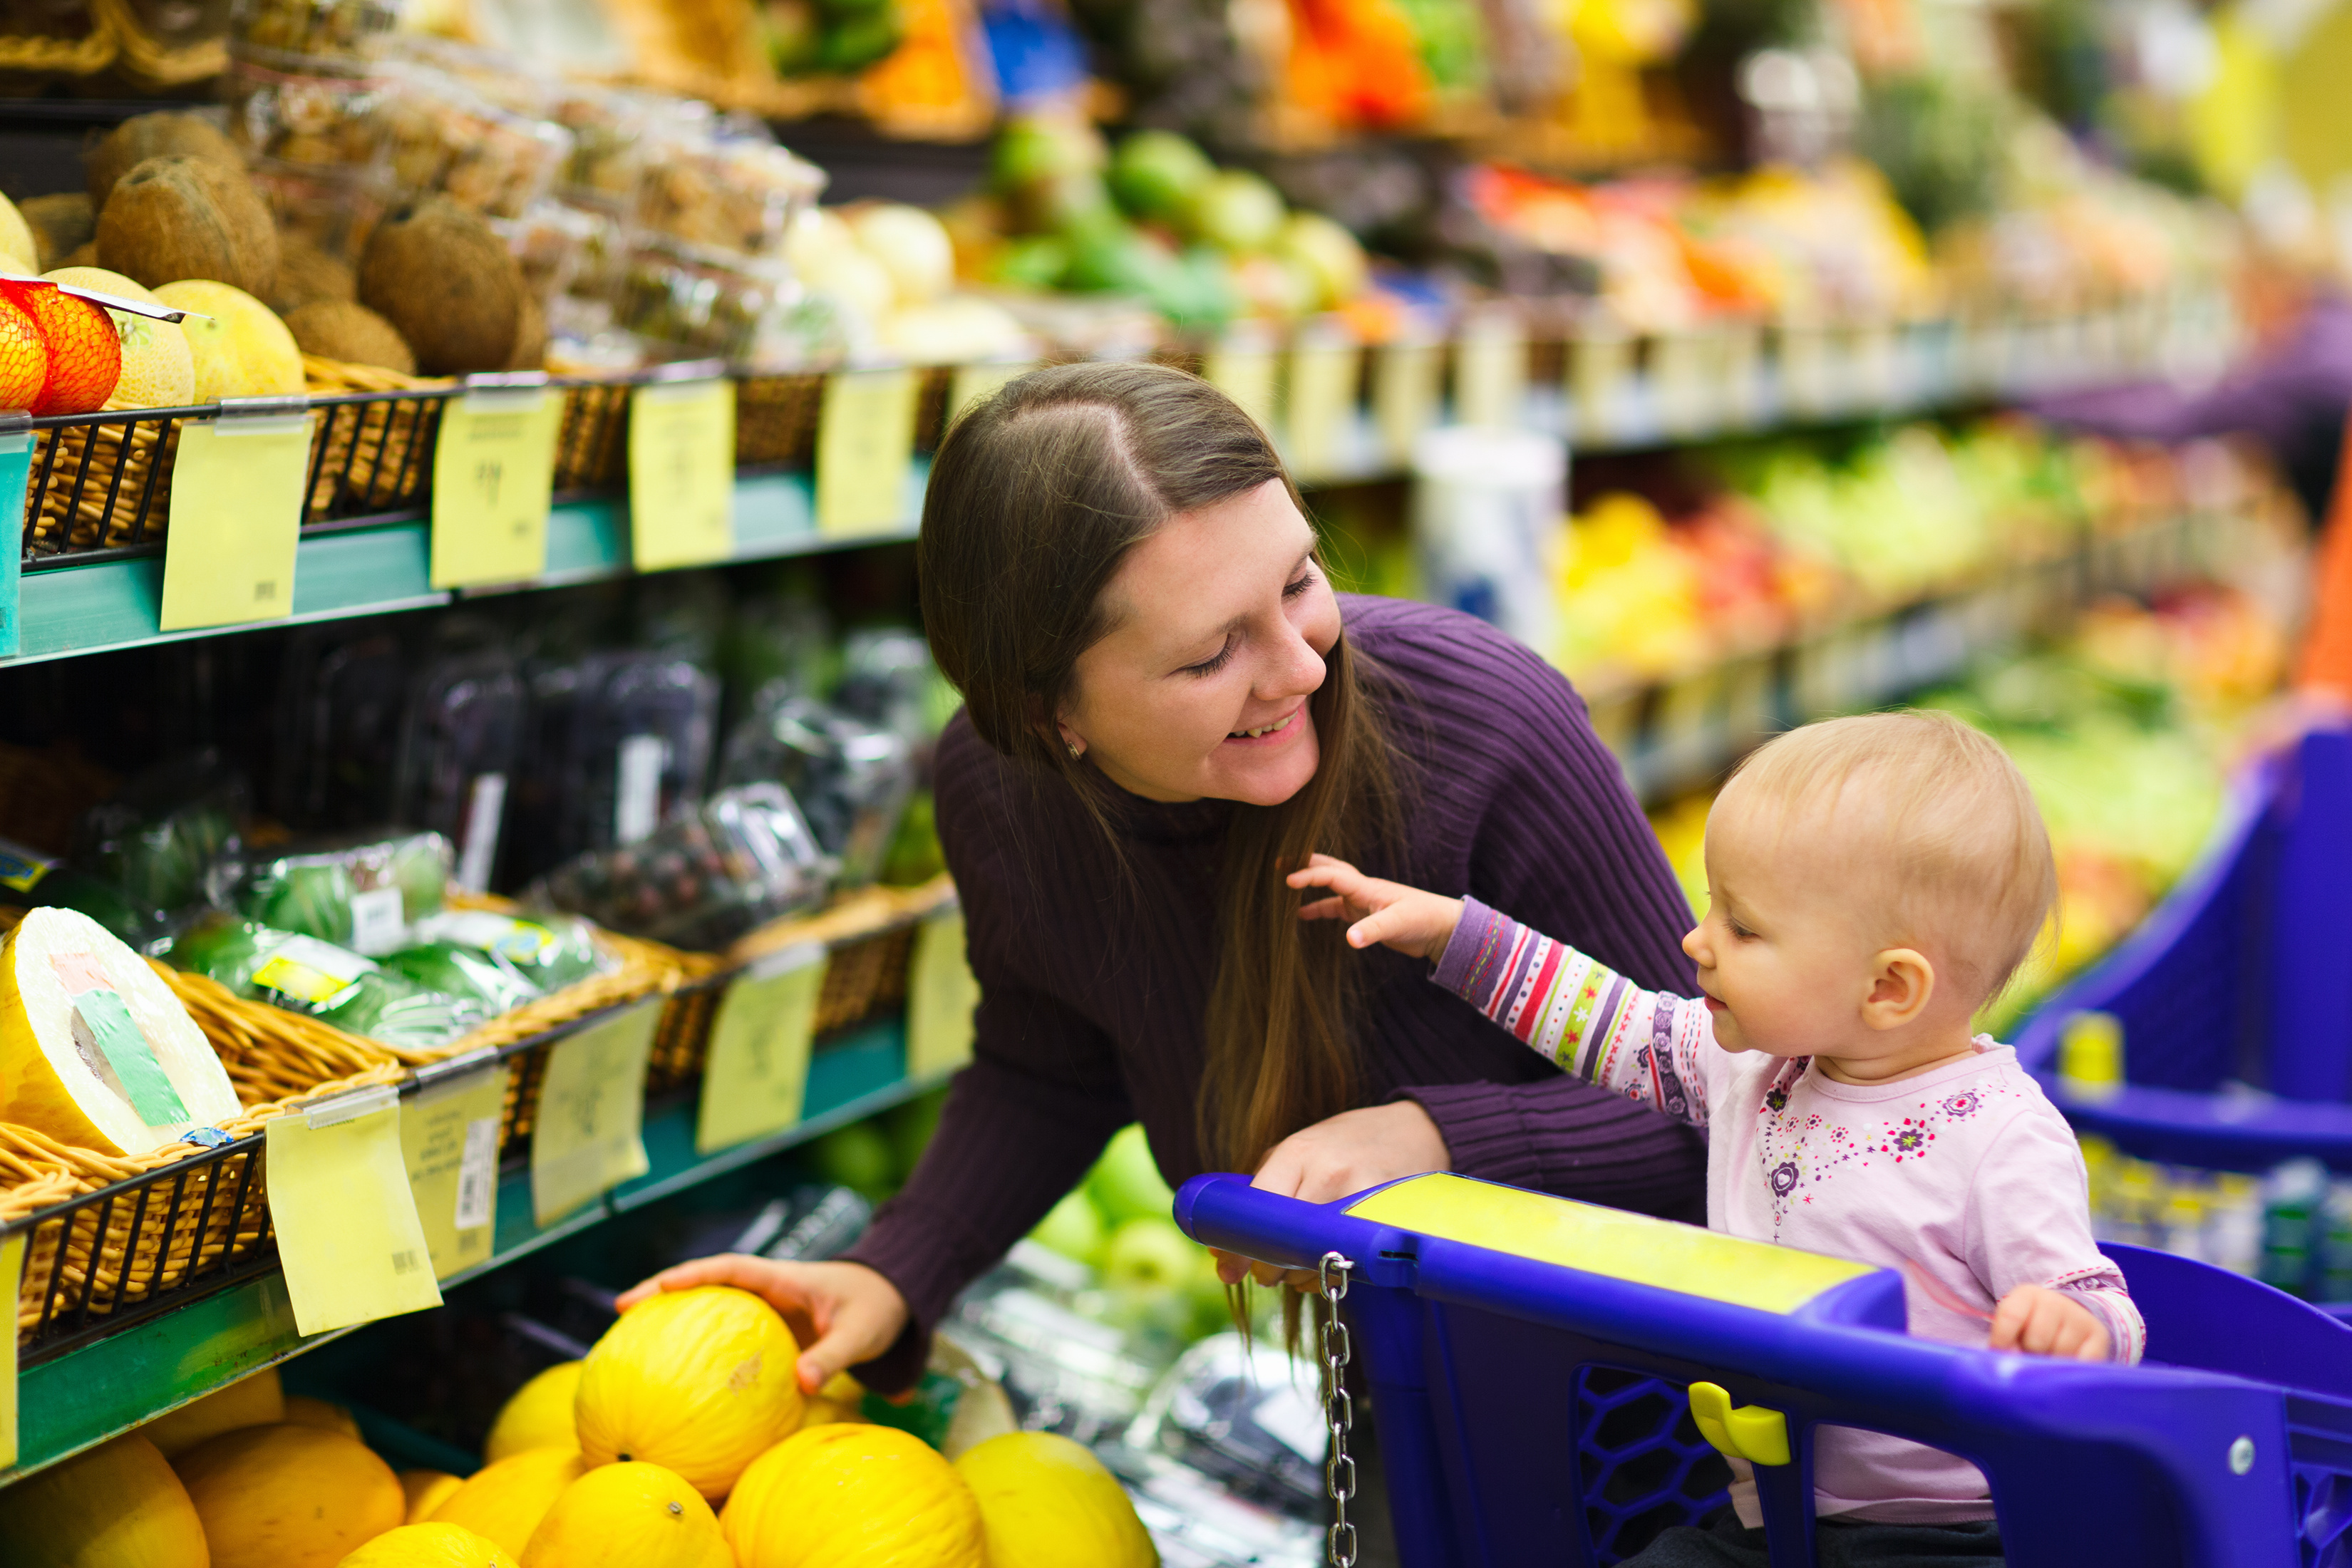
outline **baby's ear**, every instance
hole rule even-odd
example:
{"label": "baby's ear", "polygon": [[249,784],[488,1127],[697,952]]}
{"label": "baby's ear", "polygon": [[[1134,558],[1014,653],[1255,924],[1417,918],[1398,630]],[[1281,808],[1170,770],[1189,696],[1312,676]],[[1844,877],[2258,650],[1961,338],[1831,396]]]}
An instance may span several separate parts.
{"label": "baby's ear", "polygon": [[1906,948],[1884,950],[1873,957],[1872,986],[1864,1003],[1864,1019],[1872,1028],[1887,1029],[1904,1026],[1920,1016],[1927,1006],[1936,990],[1937,977],[1933,963],[1916,950]]}

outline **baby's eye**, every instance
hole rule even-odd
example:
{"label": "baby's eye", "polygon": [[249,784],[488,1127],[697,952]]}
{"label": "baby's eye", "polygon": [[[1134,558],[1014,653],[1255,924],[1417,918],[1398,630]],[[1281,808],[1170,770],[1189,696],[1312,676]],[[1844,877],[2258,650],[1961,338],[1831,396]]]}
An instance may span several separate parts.
{"label": "baby's eye", "polygon": [[1738,940],[1752,940],[1757,933],[1735,919],[1727,919],[1727,925],[1732,935]]}

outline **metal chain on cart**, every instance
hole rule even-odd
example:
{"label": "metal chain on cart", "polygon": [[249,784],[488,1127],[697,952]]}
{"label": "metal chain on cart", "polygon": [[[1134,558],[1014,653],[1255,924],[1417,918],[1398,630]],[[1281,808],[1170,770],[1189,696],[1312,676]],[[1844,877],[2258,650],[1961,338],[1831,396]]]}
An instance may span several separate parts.
{"label": "metal chain on cart", "polygon": [[1333,1505],[1333,1521],[1327,1532],[1327,1562],[1333,1568],[1353,1568],[1358,1552],[1356,1526],[1348,1519],[1348,1504],[1356,1492],[1355,1465],[1348,1450],[1348,1438],[1352,1427],[1352,1400],[1343,1380],[1352,1355],[1349,1329],[1340,1318],[1339,1307],[1347,1292],[1351,1261],[1337,1252],[1327,1252],[1319,1262],[1319,1281],[1326,1310],[1321,1330],[1324,1415],[1330,1437],[1326,1468],[1327,1494]]}

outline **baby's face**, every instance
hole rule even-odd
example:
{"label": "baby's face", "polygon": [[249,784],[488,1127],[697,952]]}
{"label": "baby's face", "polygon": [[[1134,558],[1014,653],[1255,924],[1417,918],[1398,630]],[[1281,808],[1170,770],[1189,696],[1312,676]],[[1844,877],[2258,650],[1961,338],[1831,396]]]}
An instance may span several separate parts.
{"label": "baby's face", "polygon": [[1725,1049],[1781,1056],[1866,1056],[1876,1040],[1862,1021],[1862,1005],[1872,991],[1877,941],[1855,910],[1862,890],[1831,829],[1783,826],[1775,812],[1750,810],[1728,789],[1709,818],[1705,846],[1711,903],[1704,920],[1684,939],[1684,949],[1696,964],[1717,1041]]}

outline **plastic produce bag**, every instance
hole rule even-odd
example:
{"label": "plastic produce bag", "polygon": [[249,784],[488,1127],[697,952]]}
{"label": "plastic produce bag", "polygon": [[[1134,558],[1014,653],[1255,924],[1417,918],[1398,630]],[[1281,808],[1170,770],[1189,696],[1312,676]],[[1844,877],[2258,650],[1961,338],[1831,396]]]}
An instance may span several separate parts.
{"label": "plastic produce bag", "polygon": [[447,840],[436,832],[386,834],[307,846],[268,857],[222,860],[212,879],[215,900],[265,926],[344,945],[366,956],[382,956],[407,943],[413,924],[442,908],[453,860]]}
{"label": "plastic produce bag", "polygon": [[833,695],[833,705],[845,712],[887,726],[918,743],[935,734],[939,726],[929,721],[929,696],[934,670],[927,643],[919,633],[901,627],[852,632],[844,646],[842,675]]}
{"label": "plastic produce bag", "polygon": [[709,767],[719,690],[716,679],[690,660],[641,652],[605,652],[540,666],[531,673],[532,721],[513,823],[519,875],[538,876],[583,853],[635,843],[699,797]]}
{"label": "plastic produce bag", "polygon": [[6,839],[0,839],[0,904],[26,909],[46,906],[68,908],[89,917],[113,935],[134,947],[142,949],[165,933],[166,920],[163,910],[143,905],[113,884],[74,869],[61,861]]}
{"label": "plastic produce bag", "polygon": [[116,886],[140,905],[174,912],[200,901],[205,896],[205,873],[215,858],[239,847],[238,829],[250,800],[244,782],[210,749],[166,761],[138,776],[119,795],[90,809],[80,823],[73,861],[87,872]]}
{"label": "plastic produce bag", "polygon": [[288,1010],[317,1016],[348,1032],[405,1049],[429,1049],[450,1042],[488,1019],[497,1010],[480,997],[437,991],[404,973],[387,971],[373,960],[320,939],[262,926],[220,910],[204,917],[177,938],[164,955],[175,967],[207,975],[242,995]]}
{"label": "plastic produce bag", "polygon": [[717,950],[768,921],[821,904],[835,869],[789,793],[770,783],[722,790],[695,812],[677,817],[639,844],[581,856],[549,875],[524,894],[527,902],[582,914],[614,931],[690,949]]}
{"label": "plastic produce bag", "polygon": [[857,889],[877,880],[915,784],[915,765],[909,738],[892,727],[794,697],[782,687],[772,687],[755,700],[752,712],[729,737],[719,773],[723,787],[770,782],[782,784],[801,808],[820,847],[841,863],[836,886]]}
{"label": "plastic produce bag", "polygon": [[487,957],[528,982],[536,991],[545,994],[618,967],[618,961],[597,941],[593,928],[583,921],[544,912],[522,918],[485,910],[446,910],[419,922],[414,934],[419,943],[457,945]]}
{"label": "plastic produce bag", "polygon": [[395,817],[443,834],[456,848],[454,883],[468,892],[487,890],[497,873],[506,805],[520,755],[526,717],[524,684],[513,660],[502,649],[485,648],[443,654],[426,664],[415,682],[402,733]]}

